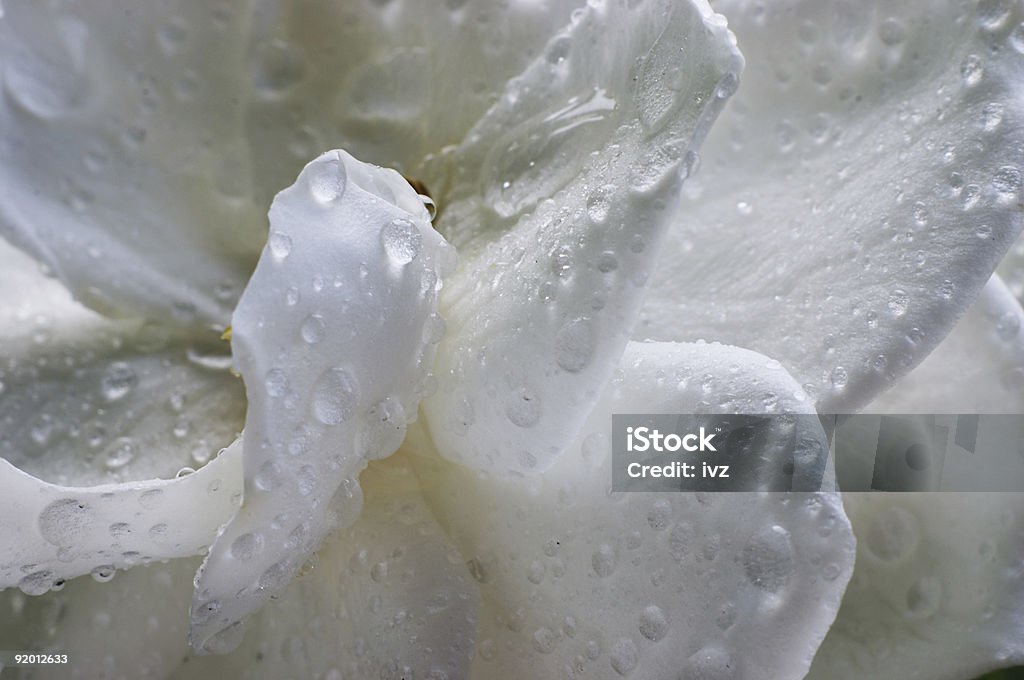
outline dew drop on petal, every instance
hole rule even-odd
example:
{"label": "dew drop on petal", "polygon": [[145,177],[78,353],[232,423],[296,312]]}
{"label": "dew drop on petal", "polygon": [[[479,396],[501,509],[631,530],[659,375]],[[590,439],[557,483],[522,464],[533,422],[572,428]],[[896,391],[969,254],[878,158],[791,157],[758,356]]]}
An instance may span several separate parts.
{"label": "dew drop on petal", "polygon": [[312,407],[314,418],[326,425],[336,425],[342,423],[350,417],[358,402],[358,387],[355,379],[348,370],[335,368],[324,372],[316,382],[312,392]]}
{"label": "dew drop on petal", "polygon": [[422,243],[422,234],[412,221],[400,218],[387,223],[382,229],[380,233],[381,242],[389,258],[396,264],[403,265],[410,263],[418,256]]}

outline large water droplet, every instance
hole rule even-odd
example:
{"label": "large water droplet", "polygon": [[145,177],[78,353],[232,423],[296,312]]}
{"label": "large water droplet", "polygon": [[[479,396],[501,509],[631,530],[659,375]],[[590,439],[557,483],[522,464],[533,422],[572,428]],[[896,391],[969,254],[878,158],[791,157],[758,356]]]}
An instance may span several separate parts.
{"label": "large water droplet", "polygon": [[563,369],[570,372],[577,372],[582,370],[590,363],[593,353],[593,330],[591,322],[587,319],[583,318],[569,321],[562,326],[555,337],[555,358],[558,365]]}
{"label": "large water droplet", "polygon": [[639,653],[635,643],[630,638],[621,638],[613,644],[610,652],[609,661],[613,669],[621,676],[627,676],[637,667],[639,660]]}
{"label": "large water droplet", "polygon": [[261,534],[249,532],[238,536],[232,543],[230,549],[231,555],[236,559],[242,561],[249,561],[256,557],[262,549],[263,545],[263,538]]}
{"label": "large water droplet", "polygon": [[380,232],[380,239],[387,255],[395,264],[404,265],[410,263],[418,256],[422,243],[422,234],[415,224],[409,220],[400,218],[387,223]]}
{"label": "large water droplet", "polygon": [[63,547],[73,545],[74,541],[92,524],[93,519],[88,507],[85,503],[75,499],[60,499],[49,504],[41,513],[39,519],[39,527],[40,533],[45,540],[55,545]]}
{"label": "large water droplet", "polygon": [[744,571],[749,581],[758,588],[770,592],[776,592],[786,585],[794,569],[794,557],[790,534],[783,527],[776,525],[760,531],[744,547],[742,558]]}
{"label": "large water droplet", "polygon": [[639,630],[642,635],[649,640],[656,642],[664,638],[668,631],[669,627],[669,621],[667,615],[661,608],[656,605],[650,605],[644,609],[640,616],[639,623]]}
{"label": "large water droplet", "polygon": [[310,170],[309,185],[311,194],[319,202],[325,204],[335,201],[343,195],[347,184],[347,173],[343,162],[338,158],[331,158],[317,162]]}
{"label": "large water droplet", "polygon": [[602,543],[592,555],[591,563],[594,573],[600,577],[606,577],[611,575],[615,570],[617,562],[617,556],[613,547],[606,543]]}
{"label": "large water droplet", "polygon": [[542,413],[542,405],[539,397],[530,387],[524,386],[512,391],[507,397],[506,414],[510,421],[517,426],[525,428],[531,427],[540,421]]}
{"label": "large water droplet", "polygon": [[322,340],[325,330],[325,323],[323,317],[318,314],[312,314],[303,321],[300,332],[304,341],[309,344],[316,344]]}
{"label": "large water droplet", "polygon": [[317,420],[326,425],[336,425],[345,421],[350,417],[358,402],[358,386],[354,377],[346,369],[335,368],[324,372],[313,387],[312,406],[313,413]]}
{"label": "large water droplet", "polygon": [[292,240],[290,236],[282,232],[274,231],[270,234],[268,242],[271,252],[278,260],[283,260],[290,254],[292,247]]}
{"label": "large water droplet", "polygon": [[103,398],[108,402],[113,402],[121,399],[128,394],[137,383],[138,379],[135,372],[129,364],[122,362],[114,362],[107,370],[101,381],[100,387]]}

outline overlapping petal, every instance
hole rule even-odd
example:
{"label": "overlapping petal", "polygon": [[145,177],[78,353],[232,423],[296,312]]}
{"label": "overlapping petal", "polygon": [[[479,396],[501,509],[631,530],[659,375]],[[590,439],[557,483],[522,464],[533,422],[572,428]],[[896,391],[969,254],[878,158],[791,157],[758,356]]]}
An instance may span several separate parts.
{"label": "overlapping petal", "polygon": [[197,577],[189,642],[196,651],[226,652],[241,640],[242,619],[282,590],[331,530],[349,525],[359,515],[362,499],[357,477],[369,460],[386,457],[402,445],[408,421],[415,420],[420,399],[430,388],[430,369],[444,326],[436,312],[441,280],[454,266],[455,251],[431,228],[427,210],[412,188],[397,172],[362,163],[341,151],[330,151],[309,163],[292,186],[278,194],[270,210],[271,230],[265,250],[232,318],[232,344],[235,364],[245,381],[248,402],[244,446],[245,500],[239,511],[219,533]]}
{"label": "overlapping petal", "polygon": [[244,6],[215,7],[200,3],[148,4],[126,10],[120,2],[99,2],[76,7],[55,3],[16,2],[7,4],[0,28],[0,66],[3,72],[3,96],[0,101],[0,177],[5,193],[0,203],[0,233],[49,267],[83,303],[105,313],[153,318],[181,325],[225,323],[263,243],[266,205],[258,206],[251,199],[242,127],[243,104],[248,97],[244,80],[243,37],[248,15]]}
{"label": "overlapping petal", "polygon": [[481,585],[484,607],[474,677],[697,678],[802,678],[834,617],[853,564],[854,540],[836,494],[678,493],[609,493],[611,413],[707,412],[765,412],[767,400],[779,412],[813,412],[812,401],[777,363],[757,353],[719,345],[632,344],[628,346],[615,378],[571,449],[545,473],[517,478],[482,476],[450,463],[421,461],[420,473],[429,499]]}
{"label": "overlapping petal", "polygon": [[841,411],[858,408],[917,363],[940,342],[981,289],[1021,226],[1021,145],[1024,141],[1021,71],[1024,67],[1024,48],[1019,29],[1024,10],[1017,2],[835,3],[790,0],[768,3],[738,1],[716,4],[736,32],[752,69],[706,144],[699,188],[688,182],[691,198],[661,258],[636,336],[666,339],[712,338],[762,351],[778,359],[816,395],[822,410]]}
{"label": "overlapping petal", "polygon": [[0,589],[16,586],[29,595],[39,595],[61,585],[66,579],[90,573],[101,576],[145,562],[201,554],[210,544],[220,527],[235,511],[241,497],[241,447],[239,441],[197,472],[177,479],[141,481],[83,487],[65,487],[42,482],[0,458],[0,485],[5,490],[0,499],[0,546]]}
{"label": "overlapping petal", "polygon": [[677,190],[693,164],[696,150],[721,105],[734,88],[743,62],[721,17],[700,0],[693,2],[595,2],[573,16],[572,23],[548,43],[543,54],[509,85],[499,102],[478,122],[461,145],[435,160],[452,178],[438,228],[458,247],[463,263],[441,301],[449,332],[438,353],[439,395],[424,403],[431,433],[442,455],[473,468],[501,474],[546,469],[569,443],[596,400],[626,342],[665,227],[673,219]]}
{"label": "overlapping petal", "polygon": [[10,666],[0,671],[12,677],[130,680],[165,678],[177,668],[186,653],[187,600],[198,559],[182,559],[136,568],[109,581],[112,574],[71,581],[61,591],[30,598],[16,589],[0,592],[0,639],[6,647],[23,651],[67,656],[67,664]]}
{"label": "overlapping petal", "polygon": [[284,677],[335,678],[467,678],[476,640],[480,601],[477,584],[425,504],[411,469],[400,453],[386,461],[371,464],[360,479],[366,495],[363,513],[352,526],[331,536],[304,573],[253,617],[241,647],[230,655],[191,657],[178,669],[178,678],[280,678]]}
{"label": "overlapping petal", "polygon": [[880,679],[916,677],[945,680],[974,677],[992,669],[1024,662],[1024,556],[1021,542],[1024,499],[1020,493],[907,494],[846,494],[843,501],[857,534],[857,566],[834,624],[817,655],[808,677],[815,680],[871,677]]}

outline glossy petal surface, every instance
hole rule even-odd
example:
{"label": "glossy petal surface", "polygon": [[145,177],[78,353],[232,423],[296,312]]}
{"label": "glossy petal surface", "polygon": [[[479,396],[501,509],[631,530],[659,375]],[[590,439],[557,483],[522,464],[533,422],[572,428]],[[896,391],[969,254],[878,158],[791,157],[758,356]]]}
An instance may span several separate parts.
{"label": "glossy petal surface", "polygon": [[485,607],[473,677],[587,677],[801,678],[832,621],[853,564],[854,539],[836,494],[678,493],[610,493],[610,413],[691,412],[703,400],[711,412],[761,411],[765,394],[773,394],[780,412],[806,412],[812,403],[788,374],[763,355],[721,345],[632,344],[627,348],[620,371],[569,452],[544,474],[508,479],[481,476],[442,462],[420,470],[431,502],[480,583]]}
{"label": "glossy petal surface", "polygon": [[276,197],[270,212],[271,229],[266,248],[234,314],[232,344],[235,364],[245,381],[248,404],[245,431],[245,503],[220,533],[197,577],[190,640],[195,651],[226,652],[241,640],[242,620],[283,589],[332,528],[348,526],[358,515],[362,501],[357,478],[369,460],[386,457],[401,446],[408,421],[415,419],[420,398],[429,388],[429,369],[445,325],[435,312],[442,277],[454,266],[454,251],[431,227],[426,210],[415,192],[397,172],[362,163],[342,151],[331,151],[308,164],[294,184]]}
{"label": "glossy petal surface", "polygon": [[459,249],[462,263],[441,303],[449,332],[438,353],[439,394],[424,403],[431,433],[442,455],[475,469],[503,473],[543,470],[565,449],[594,404],[626,342],[680,184],[691,168],[698,145],[735,83],[743,62],[720,18],[700,2],[593,3],[575,15],[567,30],[551,39],[542,56],[511,82],[500,100],[470,132],[464,143],[435,161],[453,175],[452,185],[438,227]]}
{"label": "glossy petal surface", "polygon": [[739,1],[715,4],[728,18],[751,67],[740,89],[707,141],[699,180],[686,184],[690,195],[660,261],[636,338],[719,340],[761,351],[780,360],[815,396],[824,411],[846,411],[862,407],[936,347],[979,292],[1021,227],[1021,146],[1024,141],[1022,7],[1018,2],[938,2],[916,3],[787,1],[764,3]]}

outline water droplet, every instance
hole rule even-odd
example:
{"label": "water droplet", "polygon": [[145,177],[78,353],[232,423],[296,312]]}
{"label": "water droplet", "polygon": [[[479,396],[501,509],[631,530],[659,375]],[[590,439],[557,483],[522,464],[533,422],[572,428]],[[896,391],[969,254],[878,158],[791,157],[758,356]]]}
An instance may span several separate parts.
{"label": "water droplet", "polygon": [[346,369],[336,368],[324,372],[313,386],[312,406],[313,414],[324,425],[336,425],[345,421],[350,417],[358,402],[358,386],[354,377]]}
{"label": "water droplet", "polygon": [[907,614],[912,618],[926,618],[936,613],[941,605],[942,595],[942,585],[938,578],[931,576],[923,576],[907,590],[906,598]]}
{"label": "water droplet", "polygon": [[831,371],[830,380],[834,388],[842,388],[848,383],[848,372],[843,366],[837,366]]}
{"label": "water droplet", "polygon": [[133,369],[129,364],[122,362],[114,362],[107,370],[101,381],[100,387],[103,398],[108,402],[113,402],[121,399],[129,393],[137,383],[138,379]]}
{"label": "water droplet", "polygon": [[435,313],[433,313],[425,319],[422,337],[424,342],[431,345],[438,344],[443,338],[446,332],[446,324],[443,318]]}
{"label": "water droplet", "polygon": [[687,680],[733,680],[739,676],[738,665],[728,652],[720,646],[714,645],[709,645],[702,648],[689,657],[685,665],[685,669],[681,676]]}
{"label": "water droplet", "polygon": [[318,314],[311,314],[302,323],[300,332],[303,340],[309,344],[315,344],[321,341],[323,337],[325,329],[325,323],[323,317]]}
{"label": "water droplet", "polygon": [[573,258],[571,249],[567,246],[563,245],[558,247],[552,257],[551,271],[559,277],[567,277],[571,271]]}
{"label": "water droplet", "polygon": [[86,531],[93,521],[91,513],[87,505],[83,502],[76,499],[62,499],[51,502],[40,514],[39,521],[39,532],[45,540],[52,544],[63,547],[70,546]]}
{"label": "water droplet", "polygon": [[244,628],[242,622],[239,621],[221,630],[207,640],[203,646],[203,651],[208,654],[226,654],[236,649],[242,642],[244,635]]}
{"label": "water droplet", "polygon": [[962,61],[960,69],[961,75],[964,81],[967,86],[973,86],[980,82],[984,73],[981,58],[974,54],[970,54]]}
{"label": "water droplet", "polygon": [[900,317],[906,314],[909,304],[909,295],[903,290],[898,289],[891,292],[887,301],[887,308],[890,314],[896,317]]}
{"label": "water droplet", "polygon": [[617,562],[617,556],[615,550],[608,543],[602,543],[592,555],[591,563],[594,573],[600,577],[606,577],[611,575],[615,570]]}
{"label": "water droplet", "polygon": [[983,107],[981,119],[983,129],[987,132],[991,132],[997,129],[1003,120],[1005,108],[1000,102],[990,102]]}
{"label": "water droplet", "polygon": [[1004,341],[1009,341],[1016,337],[1020,330],[1020,319],[1018,315],[1011,311],[1005,313],[999,317],[996,326],[997,335]]}
{"label": "water droplet", "polygon": [[340,198],[344,193],[347,183],[347,174],[343,161],[339,158],[329,158],[325,160],[318,161],[310,168],[309,185],[312,196],[322,204],[327,204]]}
{"label": "water droplet", "polygon": [[882,561],[891,562],[899,561],[913,553],[916,549],[919,539],[919,533],[916,520],[912,514],[903,508],[895,507],[882,516],[877,518],[867,529],[865,543],[868,551]]}
{"label": "water droplet", "polygon": [[609,273],[616,270],[618,267],[618,259],[614,251],[608,250],[609,251],[604,251],[597,257],[596,266],[599,272],[604,273]]}
{"label": "water droplet", "polygon": [[602,187],[591,193],[587,200],[587,213],[591,222],[596,225],[603,225],[608,218],[610,212],[611,206],[609,195],[614,191],[614,187]]}
{"label": "water droplet", "polygon": [[637,666],[639,659],[639,653],[635,644],[630,638],[621,638],[613,644],[610,653],[609,660],[612,667],[620,676],[628,676]]}
{"label": "water droplet", "polygon": [[794,559],[792,543],[789,533],[783,527],[776,525],[760,531],[748,542],[743,551],[742,558],[744,571],[749,581],[758,588],[770,592],[776,592],[786,585],[794,569]]}
{"label": "water droplet", "polygon": [[879,36],[883,43],[890,46],[894,46],[903,42],[905,38],[906,30],[902,22],[896,18],[891,17],[884,20],[879,27]]}
{"label": "water droplet", "polygon": [[1021,22],[1011,33],[1009,37],[1009,41],[1012,48],[1019,53],[1024,54],[1024,22]]}
{"label": "water droplet", "polygon": [[268,242],[269,247],[273,256],[279,260],[283,260],[290,254],[292,247],[292,241],[291,237],[284,233],[276,231],[272,231],[270,235]]}
{"label": "water droplet", "polygon": [[105,565],[96,567],[91,571],[91,575],[94,580],[101,583],[106,583],[113,579],[116,573],[116,569],[111,565]]}
{"label": "water droplet", "polygon": [[649,640],[656,642],[664,638],[668,631],[669,627],[669,622],[666,613],[659,607],[655,605],[650,605],[643,610],[639,620],[639,630],[642,635]]}
{"label": "water droplet", "polygon": [[536,425],[542,415],[542,405],[539,397],[530,387],[523,386],[513,390],[507,397],[506,406],[506,414],[509,420],[516,426],[526,428]]}
{"label": "water droplet", "polygon": [[390,396],[378,402],[368,410],[366,417],[366,426],[359,438],[359,452],[362,457],[369,459],[380,459],[389,455],[397,449],[405,438],[407,421],[407,417],[404,408],[399,400]]}
{"label": "water droplet", "polygon": [[111,470],[115,470],[125,466],[133,460],[135,453],[135,449],[134,442],[129,438],[121,438],[114,444],[114,448],[108,452],[105,462],[106,467]]}
{"label": "water droplet", "polygon": [[282,474],[281,469],[277,464],[272,461],[266,461],[260,468],[254,478],[254,483],[257,488],[263,491],[271,491],[277,488],[282,481]]}
{"label": "water droplet", "polygon": [[1011,12],[1010,4],[1010,0],[979,0],[977,11],[978,21],[981,27],[989,31],[994,31],[999,29],[1005,23]]}
{"label": "water droplet", "polygon": [[555,336],[555,359],[559,367],[570,372],[578,372],[584,369],[591,361],[593,354],[593,329],[590,320],[583,318],[566,322]]}
{"label": "water droplet", "polygon": [[263,538],[261,534],[257,533],[244,533],[236,538],[232,543],[230,549],[231,555],[236,559],[242,561],[247,561],[251,560],[259,554],[263,546]]}
{"label": "water droplet", "polygon": [[278,368],[275,368],[268,371],[265,377],[264,383],[267,394],[273,398],[284,396],[288,392],[289,388],[288,378],[284,371]]}
{"label": "water droplet", "polygon": [[145,509],[151,510],[155,509],[163,502],[164,492],[160,489],[151,489],[142,493],[139,498],[139,505]]}
{"label": "water droplet", "polygon": [[251,72],[253,86],[264,96],[277,97],[293,87],[304,77],[306,69],[305,61],[290,44],[281,40],[271,40],[260,45],[255,49]]}
{"label": "water droplet", "polygon": [[556,647],[558,640],[558,635],[547,627],[541,627],[536,630],[533,635],[533,648],[540,653],[545,654],[552,652]]}
{"label": "water droplet", "polygon": [[1013,199],[1020,191],[1022,184],[1022,175],[1020,170],[1014,166],[1002,166],[995,174],[993,178],[992,185],[996,192],[1003,198],[1008,198]]}
{"label": "water droplet", "polygon": [[34,596],[42,595],[50,591],[54,584],[54,574],[50,571],[43,570],[31,573],[21,579],[18,584],[19,589],[27,595]]}
{"label": "water droplet", "polygon": [[414,223],[409,220],[399,218],[390,222],[383,227],[380,233],[381,242],[389,258],[397,264],[404,265],[413,261],[419,253],[422,243],[422,234]]}

